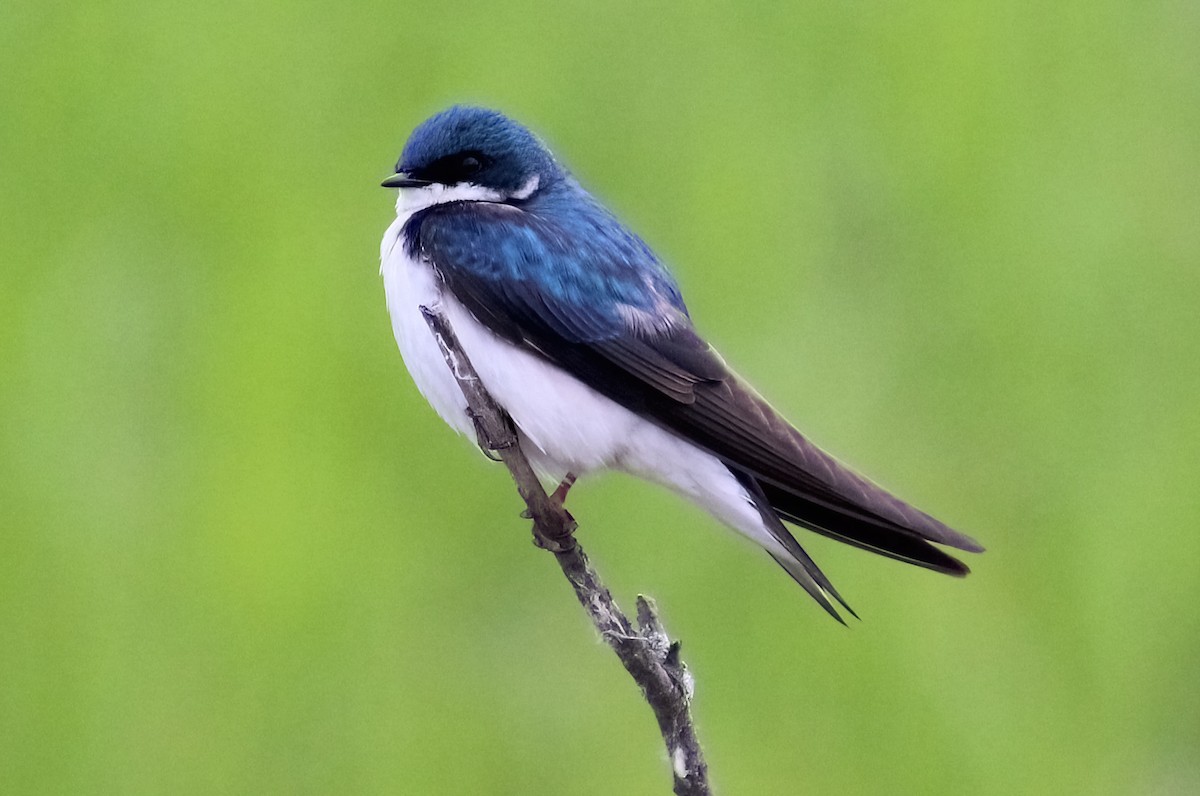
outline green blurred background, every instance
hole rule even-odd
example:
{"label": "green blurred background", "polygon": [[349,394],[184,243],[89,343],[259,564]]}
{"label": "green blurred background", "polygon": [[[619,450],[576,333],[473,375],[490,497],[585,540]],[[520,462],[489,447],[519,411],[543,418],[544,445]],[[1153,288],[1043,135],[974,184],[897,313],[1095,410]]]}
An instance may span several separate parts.
{"label": "green blurred background", "polygon": [[961,582],[803,536],[863,620],[847,630],[827,619],[771,561],[674,497],[618,475],[593,481],[571,496],[586,545],[626,607],[640,591],[656,597],[698,680],[697,719],[721,793],[1179,793],[1200,791],[1200,406],[1200,46],[1200,5],[1193,2],[646,4],[28,2],[0,7],[0,791],[6,794],[358,793],[649,794],[669,791],[669,772],[652,717],[612,655],[599,644],[550,558],[534,549],[508,477],[444,428],[407,379],[390,333],[378,272],[378,240],[392,217],[393,195],[378,188],[414,124],[453,101],[493,104],[530,124],[675,267],[699,324],[733,363],[820,443],[989,546]]}

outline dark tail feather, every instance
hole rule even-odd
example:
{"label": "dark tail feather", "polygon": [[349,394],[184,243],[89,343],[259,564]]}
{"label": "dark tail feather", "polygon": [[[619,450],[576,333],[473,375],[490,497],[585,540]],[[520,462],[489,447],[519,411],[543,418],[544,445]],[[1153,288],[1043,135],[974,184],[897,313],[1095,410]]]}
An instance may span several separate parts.
{"label": "dark tail feather", "polygon": [[885,521],[876,521],[837,510],[767,482],[760,484],[760,490],[770,505],[783,519],[842,542],[888,557],[961,578],[971,571],[965,564],[924,540],[914,532]]}
{"label": "dark tail feather", "polygon": [[856,619],[861,618],[840,595],[808,555],[797,545],[802,557],[784,557],[772,553],[768,553],[822,608],[841,624],[846,625],[845,621],[827,597],[833,597],[841,607]]}
{"label": "dark tail feather", "polygon": [[[918,530],[903,527],[891,521],[868,514],[839,508],[784,488],[727,464],[730,470],[746,489],[757,506],[767,528],[788,553],[787,557],[774,553],[770,554],[806,592],[834,618],[845,624],[830,601],[830,596],[854,617],[859,618],[783,524],[784,520],[845,543],[891,558],[961,578],[969,573],[969,567],[924,539]],[[973,546],[978,546],[968,537],[962,537]]]}
{"label": "dark tail feather", "polygon": [[822,608],[841,624],[846,624],[828,598],[832,597],[849,613],[857,619],[858,615],[841,596],[825,575],[787,529],[771,505],[760,484],[754,477],[743,471],[730,467],[731,471],[752,497],[767,528],[788,553],[787,557],[768,552],[772,557]]}

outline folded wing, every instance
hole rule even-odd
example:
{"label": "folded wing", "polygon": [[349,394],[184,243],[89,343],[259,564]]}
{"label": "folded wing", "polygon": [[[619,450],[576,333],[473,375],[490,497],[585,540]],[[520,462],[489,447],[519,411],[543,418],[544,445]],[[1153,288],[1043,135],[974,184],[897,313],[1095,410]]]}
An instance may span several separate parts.
{"label": "folded wing", "polygon": [[[498,336],[536,352],[611,399],[654,420],[719,457],[759,501],[784,520],[872,552],[948,574],[965,575],[969,568],[930,542],[974,552],[983,550],[977,542],[908,504],[843,465],[809,441],[725,365],[724,361],[694,330],[674,282],[643,243],[618,225],[602,226],[585,239],[563,233],[560,224],[510,206],[466,203],[436,206],[413,217],[408,238],[415,255],[430,260],[453,295]],[[838,595],[781,523],[772,530],[797,561],[780,563],[833,614],[832,608],[817,591]]]}

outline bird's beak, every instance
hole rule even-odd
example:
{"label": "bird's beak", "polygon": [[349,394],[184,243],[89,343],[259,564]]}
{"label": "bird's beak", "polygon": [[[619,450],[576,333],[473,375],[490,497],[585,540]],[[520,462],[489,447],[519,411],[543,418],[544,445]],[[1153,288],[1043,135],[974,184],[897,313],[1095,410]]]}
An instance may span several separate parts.
{"label": "bird's beak", "polygon": [[425,187],[431,185],[433,181],[414,178],[410,177],[406,172],[398,172],[382,181],[381,186],[387,188],[410,188]]}

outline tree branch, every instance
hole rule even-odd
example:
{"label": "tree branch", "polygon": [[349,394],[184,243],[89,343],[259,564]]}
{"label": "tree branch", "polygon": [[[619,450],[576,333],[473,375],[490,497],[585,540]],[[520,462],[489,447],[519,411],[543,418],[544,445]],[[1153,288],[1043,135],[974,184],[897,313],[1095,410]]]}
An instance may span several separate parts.
{"label": "tree branch", "polygon": [[706,767],[689,708],[695,685],[679,655],[680,642],[671,642],[658,618],[653,601],[641,596],[637,598],[637,627],[622,613],[574,537],[576,522],[560,503],[547,495],[518,443],[519,437],[511,419],[485,389],[444,314],[437,308],[420,308],[454,377],[467,400],[469,414],[475,425],[478,443],[488,457],[499,459],[507,466],[528,509],[526,516],[532,518],[535,543],[552,552],[589,618],[642,691],[655,716],[665,742],[674,778],[674,793],[678,796],[710,796]]}

